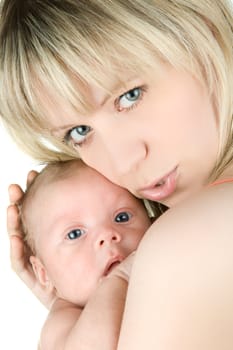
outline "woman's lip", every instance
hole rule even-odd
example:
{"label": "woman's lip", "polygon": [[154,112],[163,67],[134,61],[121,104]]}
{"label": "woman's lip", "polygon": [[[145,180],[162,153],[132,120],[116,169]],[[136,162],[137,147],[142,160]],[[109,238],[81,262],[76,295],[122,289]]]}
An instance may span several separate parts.
{"label": "woman's lip", "polygon": [[159,201],[169,196],[175,191],[177,179],[177,167],[174,168],[174,169],[164,176],[158,180],[155,181],[146,187],[142,188],[137,192],[141,195],[140,196],[146,199],[154,201]]}

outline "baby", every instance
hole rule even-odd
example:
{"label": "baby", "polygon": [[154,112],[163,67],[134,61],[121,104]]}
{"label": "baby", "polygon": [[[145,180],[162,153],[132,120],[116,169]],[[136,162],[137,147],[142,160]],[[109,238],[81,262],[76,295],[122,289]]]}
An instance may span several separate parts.
{"label": "baby", "polygon": [[[114,310],[103,310],[101,305],[94,307],[97,288],[104,288],[103,282],[120,263],[136,250],[140,241],[151,222],[142,201],[136,198],[126,190],[112,183],[96,171],[85,165],[80,159],[71,161],[54,163],[46,166],[29,187],[21,207],[21,214],[26,240],[33,254],[30,259],[35,274],[40,283],[45,286],[47,290],[54,291],[55,299],[41,333],[40,350],[50,350],[84,348],[89,350],[98,340],[102,347],[110,350],[116,347],[118,330],[122,315],[125,295],[122,296],[122,311],[119,310],[112,325],[104,316],[104,312],[114,312]],[[97,321],[96,307],[101,313],[101,326]],[[113,334],[109,343],[105,328],[108,332]]]}

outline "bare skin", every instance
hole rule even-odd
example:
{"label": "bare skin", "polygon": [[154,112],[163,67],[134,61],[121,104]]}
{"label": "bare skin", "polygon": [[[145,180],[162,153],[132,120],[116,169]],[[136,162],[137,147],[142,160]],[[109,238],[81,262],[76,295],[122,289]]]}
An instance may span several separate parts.
{"label": "bare skin", "polygon": [[[113,184],[92,169],[85,166],[81,169],[74,167],[67,178],[49,182],[44,182],[42,187],[37,188],[28,204],[24,202],[20,210],[28,231],[32,233],[35,247],[32,253],[23,240],[21,234],[21,223],[19,219],[19,211],[17,206],[20,202],[23,192],[21,188],[13,184],[9,189],[10,197],[15,204],[11,204],[8,210],[8,220],[13,215],[13,223],[16,230],[9,229],[12,252],[17,252],[11,262],[16,261],[15,268],[22,279],[50,310],[48,316],[41,333],[39,349],[44,350],[102,349],[115,350],[117,346],[124,307],[129,275],[135,250],[145,231],[152,224],[142,203],[122,188]],[[100,207],[98,199],[104,197],[107,190],[108,196],[105,201]],[[81,233],[74,237],[70,238],[70,231]],[[111,266],[114,259],[118,259],[116,265]],[[32,173],[29,183],[36,174]]]}
{"label": "bare skin", "polygon": [[[174,350],[183,349],[218,349],[231,350],[233,342],[232,333],[229,327],[232,323],[233,307],[232,299],[233,287],[233,275],[232,246],[233,242],[232,227],[232,203],[233,187],[231,183],[221,185],[211,188],[169,211],[155,223],[151,227],[139,247],[130,280],[126,310],[124,317],[118,349],[141,349],[146,346],[144,339],[151,338],[147,345],[151,347],[151,339],[153,339],[153,348]],[[17,255],[18,250],[13,246],[12,253],[17,253],[12,261],[13,269],[20,267],[22,280],[28,275],[30,283],[35,283],[25,271],[25,255]],[[158,311],[147,319],[149,310],[145,310],[144,295],[146,289],[148,301],[148,306]],[[111,292],[110,284],[102,295],[103,299]],[[207,224],[203,213],[210,216]],[[171,333],[167,334],[167,325],[169,325]],[[145,320],[149,326],[142,327]],[[45,294],[41,291],[41,301]],[[192,330],[188,325],[192,322]],[[134,336],[130,336],[131,332],[134,332]],[[163,308],[166,304],[169,308]],[[218,201],[213,200],[218,197]],[[14,266],[14,261],[18,262]],[[182,328],[182,333],[178,332]]]}
{"label": "bare skin", "polygon": [[[40,346],[41,350],[57,350],[62,349],[71,350],[75,348],[82,350],[93,349],[108,350],[117,348],[118,339],[119,335],[121,322],[124,308],[127,288],[127,283],[124,279],[113,276],[105,279],[88,302],[84,309],[81,309],[75,305],[61,299],[57,299],[51,308],[49,316],[42,330]],[[50,335],[56,333],[56,337]],[[106,297],[102,298],[104,294]]]}
{"label": "bare skin", "polygon": [[[231,248],[233,242],[232,227],[233,187],[230,183],[203,190],[203,184],[206,180],[204,175],[198,182],[195,191],[174,206],[151,227],[139,247],[132,272],[118,348],[120,350],[140,349],[144,347],[162,350],[181,350],[192,349],[231,350],[233,342],[232,333],[228,326],[232,324],[233,307],[232,303],[233,285],[233,264]],[[13,244],[12,251],[12,266],[26,283],[30,286],[35,286],[33,276],[28,275],[27,266],[27,258],[22,255],[23,249],[20,242],[19,246]],[[17,218],[13,217],[9,229],[11,234],[20,237],[20,229],[17,225]],[[213,146],[209,145],[211,155],[213,162],[215,157],[212,151],[218,144],[217,133],[213,132]],[[233,177],[233,172],[231,166],[222,174],[222,178]],[[212,121],[213,111],[209,109],[209,123],[214,131],[216,126]],[[150,167],[146,164],[145,169],[150,172],[156,157],[150,157]],[[183,197],[182,170],[178,189]],[[186,192],[193,191],[188,180],[184,187]],[[192,170],[188,165],[184,164],[187,173],[191,178]],[[133,173],[128,177],[121,177],[133,184]],[[137,165],[137,169],[144,164],[146,158],[142,158]],[[125,137],[123,141],[127,142],[129,133],[124,127]],[[170,204],[169,197],[164,199],[164,204]],[[182,148],[185,153],[189,161],[189,152]],[[196,167],[197,175],[200,167],[197,161]],[[171,143],[167,150],[175,149]],[[121,159],[127,166],[127,159]],[[129,118],[129,131],[131,123],[132,118]],[[157,149],[152,143],[151,150]],[[173,198],[180,196],[174,192]],[[202,148],[198,156],[202,157]],[[192,122],[196,123],[194,114]],[[133,135],[135,142],[139,139]],[[44,298],[41,290],[41,301]],[[206,141],[203,133],[203,143]],[[180,157],[178,152],[174,157]],[[175,163],[180,164],[179,158]],[[155,141],[151,136],[151,143]],[[210,171],[213,164],[209,164]],[[210,128],[207,123],[206,130]],[[122,149],[128,148],[126,144]],[[121,178],[119,174],[119,183]]]}
{"label": "bare skin", "polygon": [[[145,348],[166,350],[205,349],[220,350],[218,349],[231,350],[233,343],[232,329],[233,315],[233,303],[232,299],[233,287],[233,270],[232,247],[233,242],[232,225],[232,212],[233,184],[229,183],[211,188],[170,210],[152,225],[139,247],[131,276],[126,307],[118,349],[123,350],[140,349]],[[147,299],[147,304],[143,303],[146,293]],[[155,310],[152,314],[149,309]],[[147,327],[142,326],[146,323]]]}

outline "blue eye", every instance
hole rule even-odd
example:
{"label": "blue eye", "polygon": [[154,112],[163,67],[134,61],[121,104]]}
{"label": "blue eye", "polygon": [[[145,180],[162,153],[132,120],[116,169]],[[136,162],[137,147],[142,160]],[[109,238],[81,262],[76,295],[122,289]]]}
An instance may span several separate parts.
{"label": "blue eye", "polygon": [[75,146],[80,145],[84,142],[88,134],[91,130],[91,127],[86,125],[79,125],[70,130],[65,137],[65,141],[68,142],[72,142]]}
{"label": "blue eye", "polygon": [[66,235],[68,236],[66,236],[68,240],[74,240],[80,237],[84,234],[85,234],[85,230],[79,229],[75,229],[71,231]]}
{"label": "blue eye", "polygon": [[132,215],[130,213],[126,212],[121,212],[115,217],[114,221],[118,223],[127,222],[131,219]]}
{"label": "blue eye", "polygon": [[119,111],[126,110],[130,109],[131,108],[142,98],[143,90],[141,87],[137,87],[135,88],[130,90],[119,97],[116,102],[116,106]]}

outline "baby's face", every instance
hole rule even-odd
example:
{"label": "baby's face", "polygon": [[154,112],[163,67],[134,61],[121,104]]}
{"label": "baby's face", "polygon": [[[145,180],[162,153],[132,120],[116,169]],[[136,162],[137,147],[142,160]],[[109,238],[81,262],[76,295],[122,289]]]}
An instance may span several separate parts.
{"label": "baby's face", "polygon": [[58,296],[83,306],[99,282],[103,277],[108,275],[110,271],[136,249],[144,233],[151,224],[142,203],[125,190],[113,184],[92,169],[85,167],[63,180],[44,185],[37,193],[31,208],[32,214],[28,224],[33,229],[38,256],[46,268],[47,273],[50,280],[56,288]]}

